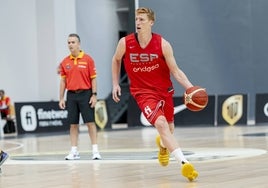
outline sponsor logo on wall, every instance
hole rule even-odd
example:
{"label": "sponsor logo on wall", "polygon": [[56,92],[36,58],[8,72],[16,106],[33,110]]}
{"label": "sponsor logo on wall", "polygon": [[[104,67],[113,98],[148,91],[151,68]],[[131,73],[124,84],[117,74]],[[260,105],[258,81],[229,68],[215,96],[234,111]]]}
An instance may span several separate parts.
{"label": "sponsor logo on wall", "polygon": [[265,94],[256,94],[255,116],[255,121],[256,125],[258,123],[264,123],[268,122],[268,95],[267,93]]}
{"label": "sponsor logo on wall", "polygon": [[68,114],[67,110],[63,110],[59,109],[58,104],[58,102],[35,102],[31,103],[15,103],[16,119],[18,132],[19,134],[26,133],[50,132],[69,130],[69,126],[67,121],[68,115]]}
{"label": "sponsor logo on wall", "polygon": [[239,94],[235,95],[230,95],[218,96],[218,124],[226,124],[226,123],[230,125],[241,124],[247,124],[247,95]]}
{"label": "sponsor logo on wall", "polygon": [[108,116],[106,104],[105,100],[98,100],[95,106],[95,113],[94,111],[96,125],[101,129],[104,129],[106,126],[108,122]]}
{"label": "sponsor logo on wall", "polygon": [[21,124],[22,129],[26,131],[35,131],[37,128],[37,117],[35,108],[31,105],[24,105],[26,106],[22,106],[20,110],[20,114]]}

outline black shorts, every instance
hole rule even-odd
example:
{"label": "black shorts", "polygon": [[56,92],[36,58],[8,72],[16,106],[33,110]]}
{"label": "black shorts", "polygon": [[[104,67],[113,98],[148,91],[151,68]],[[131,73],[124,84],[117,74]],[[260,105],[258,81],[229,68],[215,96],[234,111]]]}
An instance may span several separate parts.
{"label": "black shorts", "polygon": [[92,90],[91,89],[89,90],[83,90],[79,92],[68,91],[67,94],[67,104],[68,116],[68,120],[70,124],[79,124],[79,119],[81,113],[82,118],[85,124],[86,123],[91,122],[95,122],[94,113],[94,108],[91,108],[89,102],[90,98],[92,94]]}

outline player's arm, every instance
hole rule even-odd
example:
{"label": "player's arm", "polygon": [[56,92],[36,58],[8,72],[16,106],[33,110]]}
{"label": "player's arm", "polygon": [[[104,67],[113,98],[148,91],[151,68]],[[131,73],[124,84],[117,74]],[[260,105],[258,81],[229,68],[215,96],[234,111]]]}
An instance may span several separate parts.
{"label": "player's arm", "polygon": [[[92,92],[92,93],[97,93],[97,81],[96,77],[92,78],[91,77]],[[95,95],[91,94],[93,95],[90,97],[89,103],[91,106],[91,108],[95,107],[95,106],[97,102],[97,96],[94,94]]]}
{"label": "player's arm", "polygon": [[119,78],[121,67],[121,65],[122,59],[125,53],[126,49],[125,39],[124,37],[119,40],[119,41],[114,55],[112,59],[112,79],[113,89],[112,93],[113,95],[113,99],[115,102],[119,102],[120,101],[119,96],[121,96],[121,89],[119,85]]}
{"label": "player's arm", "polygon": [[60,82],[60,86],[59,101],[59,106],[61,109],[65,109],[65,102],[64,97],[66,86],[66,82],[65,77],[61,77]]}
{"label": "player's arm", "polygon": [[171,73],[173,75],[177,82],[179,82],[184,88],[185,89],[189,88],[193,86],[192,84],[187,77],[184,72],[180,69],[176,63],[175,57],[174,56],[172,47],[169,42],[164,39],[162,39],[162,48],[163,54],[165,58],[167,65],[168,66]]}

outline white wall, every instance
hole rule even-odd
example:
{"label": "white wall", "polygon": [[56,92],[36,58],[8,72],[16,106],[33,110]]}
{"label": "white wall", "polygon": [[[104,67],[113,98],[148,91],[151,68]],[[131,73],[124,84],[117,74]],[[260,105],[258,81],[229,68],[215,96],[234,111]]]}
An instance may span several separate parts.
{"label": "white wall", "polygon": [[98,89],[98,94],[99,98],[106,98],[112,89],[111,72],[111,60],[115,50],[118,40],[118,31],[124,28],[127,24],[122,21],[128,19],[127,14],[125,19],[121,17],[123,13],[117,13],[118,8],[127,7],[129,2],[125,0],[103,0],[93,1],[77,0],[77,14],[77,31],[81,38],[81,44],[82,48],[94,58],[96,65],[98,76],[97,75]]}
{"label": "white wall", "polygon": [[61,59],[68,53],[66,38],[70,32],[76,32],[75,5],[75,0],[56,0],[23,0],[0,0],[0,39],[1,43],[0,48],[1,53],[0,58],[0,73],[1,71],[0,87],[6,91],[7,95],[11,97],[13,102],[54,100],[58,99],[59,78],[56,73],[56,68]]}
{"label": "white wall", "polygon": [[1,71],[0,88],[5,90],[7,94],[11,96],[13,100],[24,100],[37,98],[38,94],[38,81],[37,46],[36,17],[36,0],[30,0],[24,1],[16,0],[0,0],[0,39],[1,43],[0,48],[1,55],[0,56],[0,73]]}
{"label": "white wall", "polygon": [[65,56],[69,54],[69,51],[67,47],[67,37],[69,33],[76,32],[75,5],[75,0],[68,1],[62,0],[37,0],[36,12],[37,22],[37,27],[38,69],[38,88],[39,94],[36,100],[58,100],[59,87],[59,83],[60,77],[56,74],[56,70],[59,63]]}
{"label": "white wall", "polygon": [[26,102],[37,101],[58,100],[59,86],[59,77],[56,73],[56,68],[63,58],[69,54],[67,46],[67,38],[69,33],[77,32],[80,36],[82,41],[82,48],[95,59],[98,73],[98,88],[99,98],[106,98],[111,91],[111,59],[115,49],[118,39],[118,31],[125,28],[127,24],[127,13],[117,13],[118,8],[127,7],[129,2],[125,0],[57,0],[0,0],[0,38],[1,42],[0,49],[0,69],[1,75],[0,84],[0,88],[5,90],[7,94],[11,97],[13,102]]}

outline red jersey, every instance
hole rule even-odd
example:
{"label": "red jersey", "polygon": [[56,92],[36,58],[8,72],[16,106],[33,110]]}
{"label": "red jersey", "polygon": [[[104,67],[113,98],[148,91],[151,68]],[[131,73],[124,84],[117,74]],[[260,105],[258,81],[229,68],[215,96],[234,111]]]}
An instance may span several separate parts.
{"label": "red jersey", "polygon": [[76,58],[71,55],[68,56],[61,62],[60,67],[60,73],[62,77],[65,77],[66,81],[66,89],[69,90],[89,89],[92,87],[91,83],[91,79],[96,77],[97,75],[94,60],[88,55],[81,51],[79,55]]}
{"label": "red jersey", "polygon": [[130,81],[130,91],[134,97],[140,93],[147,93],[158,92],[163,94],[168,92],[169,89],[172,88],[172,83],[170,77],[170,72],[163,55],[162,48],[162,37],[158,34],[153,33],[152,38],[148,45],[144,48],[141,48],[138,42],[134,33],[125,37],[126,46],[126,50],[124,58],[124,65]]}
{"label": "red jersey", "polygon": [[0,98],[0,111],[6,115],[9,115],[10,113],[10,109],[9,109],[11,102],[10,98],[8,96],[4,96],[1,100]]}

